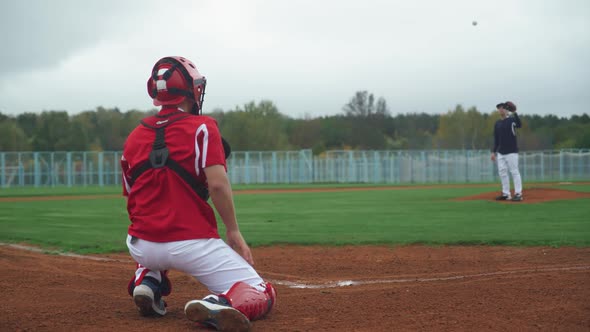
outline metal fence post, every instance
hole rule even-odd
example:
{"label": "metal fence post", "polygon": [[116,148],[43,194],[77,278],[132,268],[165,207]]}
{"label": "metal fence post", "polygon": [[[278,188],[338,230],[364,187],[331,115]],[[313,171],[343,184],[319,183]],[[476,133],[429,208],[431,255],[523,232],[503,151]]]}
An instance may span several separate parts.
{"label": "metal fence post", "polygon": [[39,154],[38,152],[34,152],[33,156],[34,162],[34,168],[33,166],[34,174],[33,172],[34,185],[35,187],[39,187],[40,183],[40,171],[39,158]]}
{"label": "metal fence post", "polygon": [[570,177],[568,177],[572,180],[575,180],[577,175],[577,169],[578,169],[576,160],[577,156],[575,155],[575,151],[572,149],[570,149]]}
{"label": "metal fence post", "polygon": [[250,184],[250,171],[249,166],[250,168],[249,161],[249,152],[245,152],[245,158],[244,160],[245,164],[244,168],[245,172],[245,182],[246,184]]}
{"label": "metal fence post", "polygon": [[427,160],[425,156],[425,151],[421,151],[421,159],[423,166],[423,178],[422,183],[427,183],[429,178],[428,173],[428,169]]}
{"label": "metal fence post", "polygon": [[104,164],[103,166],[104,156],[102,151],[98,153],[98,183],[100,187],[104,186]]}
{"label": "metal fence post", "polygon": [[379,152],[377,151],[373,151],[373,161],[374,165],[373,170],[373,183],[377,183],[381,182],[380,162]]}
{"label": "metal fence post", "polygon": [[67,186],[70,187],[72,186],[72,180],[73,176],[72,171],[73,171],[72,162],[72,152],[67,152],[66,157],[66,161],[67,177],[66,175],[67,182]]}
{"label": "metal fence post", "polygon": [[545,181],[545,155],[542,150],[541,153],[541,181]]}
{"label": "metal fence post", "polygon": [[563,181],[563,173],[564,169],[563,160],[563,150],[560,150],[559,155],[559,180],[562,181]]}
{"label": "metal fence post", "polygon": [[87,186],[88,182],[87,175],[88,177],[88,170],[89,168],[87,162],[87,152],[83,152],[83,171],[82,175],[83,179],[83,185],[86,186]]}
{"label": "metal fence post", "polygon": [[354,159],[353,155],[353,151],[348,151],[348,167],[349,169],[348,182],[356,182]]}
{"label": "metal fence post", "polygon": [[471,151],[469,150],[465,150],[465,182],[469,183],[469,159],[471,156]]}
{"label": "metal fence post", "polygon": [[396,171],[396,175],[397,183],[400,183],[402,178],[402,152],[398,150],[397,152],[396,165],[397,163]]}
{"label": "metal fence post", "polygon": [[414,168],[413,151],[410,151],[409,154],[409,159],[410,165],[409,169],[410,173],[410,183],[414,183],[415,182],[414,177]]}
{"label": "metal fence post", "polygon": [[395,160],[393,152],[387,154],[389,154],[389,179],[385,181],[394,183],[395,181],[394,170],[395,170],[394,166],[394,162]]}
{"label": "metal fence post", "polygon": [[7,186],[6,179],[5,166],[5,154],[4,152],[0,152],[0,184],[2,188],[6,188]]}
{"label": "metal fence post", "polygon": [[21,154],[19,151],[18,156],[18,174],[19,184],[20,186],[24,186],[25,184],[25,176],[24,167],[22,163]]}
{"label": "metal fence post", "polygon": [[579,150],[579,154],[578,171],[578,179],[582,179],[583,177],[583,159],[582,150]]}
{"label": "metal fence post", "polygon": [[276,151],[273,151],[271,157],[271,181],[272,183],[276,183],[278,182],[277,177],[277,169],[278,165],[277,164],[277,155]]}
{"label": "metal fence post", "polygon": [[49,175],[48,173],[49,184],[53,187],[55,186],[56,182],[57,182],[59,169],[56,167],[55,162],[55,152],[51,152],[50,155],[50,164],[48,170]]}
{"label": "metal fence post", "polygon": [[527,159],[528,154],[526,152],[522,155],[524,156],[523,161],[523,175],[524,179],[527,179]]}
{"label": "metal fence post", "polygon": [[121,176],[119,174],[120,169],[120,165],[119,161],[118,152],[115,151],[111,153],[115,154],[113,156],[113,182],[115,185],[119,185],[120,183]]}
{"label": "metal fence post", "polygon": [[307,170],[310,168],[307,166],[309,163],[305,154],[305,150],[300,150],[298,154],[299,161],[298,164],[300,168],[299,170],[299,174],[300,180],[299,178],[300,183],[308,183],[308,176],[309,172]]}

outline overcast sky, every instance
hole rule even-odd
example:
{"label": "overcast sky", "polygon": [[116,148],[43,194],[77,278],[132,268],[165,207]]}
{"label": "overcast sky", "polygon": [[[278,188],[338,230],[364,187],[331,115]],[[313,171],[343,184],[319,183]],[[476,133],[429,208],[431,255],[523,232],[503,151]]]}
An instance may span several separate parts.
{"label": "overcast sky", "polygon": [[367,90],[376,96],[385,98],[393,114],[412,112],[443,113],[459,104],[488,112],[500,101],[513,100],[523,113],[568,115],[590,113],[590,0],[402,0],[301,0],[252,0],[236,1],[192,0],[140,1],[20,0],[0,2],[0,113],[11,114],[49,110],[66,110],[73,114],[99,106],[146,110],[153,107],[146,91],[146,81],[155,62],[163,56],[180,55],[191,59],[208,79],[204,108],[206,112],[219,108],[229,110],[253,100],[267,99],[274,102],[282,113],[295,117],[339,114],[356,91]]}

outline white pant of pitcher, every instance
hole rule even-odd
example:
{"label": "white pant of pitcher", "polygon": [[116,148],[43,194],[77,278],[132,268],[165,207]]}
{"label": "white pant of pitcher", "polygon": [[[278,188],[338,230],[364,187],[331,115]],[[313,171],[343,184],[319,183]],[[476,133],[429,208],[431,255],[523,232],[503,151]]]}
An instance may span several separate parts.
{"label": "white pant of pitcher", "polygon": [[518,165],[518,153],[504,154],[497,153],[497,162],[499,175],[501,180],[502,188],[502,194],[505,196],[510,197],[510,183],[509,174],[511,174],[514,185],[515,195],[522,195],[522,181]]}

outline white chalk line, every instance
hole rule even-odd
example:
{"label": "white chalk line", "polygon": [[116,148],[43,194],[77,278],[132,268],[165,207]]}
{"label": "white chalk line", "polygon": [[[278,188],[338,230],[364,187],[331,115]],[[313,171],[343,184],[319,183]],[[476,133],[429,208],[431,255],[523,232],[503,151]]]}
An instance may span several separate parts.
{"label": "white chalk line", "polygon": [[35,247],[16,244],[9,244],[0,242],[0,245],[6,246],[17,249],[35,252],[40,253],[46,253],[54,255],[84,259],[97,261],[114,262],[118,262],[122,260],[108,258],[85,255],[76,254],[44,249]]}
{"label": "white chalk line", "polygon": [[[296,289],[319,289],[343,287],[382,284],[405,283],[435,282],[460,280],[494,276],[498,276],[518,274],[557,272],[570,271],[590,270],[590,266],[574,266],[570,267],[558,267],[512,270],[462,275],[439,277],[387,279],[371,280],[350,280],[330,281],[323,283],[314,283],[301,280],[297,282],[285,280],[271,279],[266,279],[277,285],[281,285]],[[15,244],[0,243],[0,245],[8,246],[13,248],[18,249],[42,253],[49,253],[69,257],[99,261],[112,262],[120,262],[121,260],[99,257],[54,251],[50,251],[34,247]]]}
{"label": "white chalk line", "polygon": [[561,271],[590,270],[590,266],[576,266],[574,267],[566,267],[544,268],[517,270],[502,271],[467,275],[462,275],[443,277],[414,278],[392,279],[368,280],[351,280],[331,281],[323,283],[318,283],[296,282],[281,280],[269,280],[269,281],[279,285],[283,285],[292,288],[319,289],[343,287],[352,286],[370,285],[377,284],[404,283],[434,282],[459,280],[493,276],[498,276],[516,274],[541,273]]}

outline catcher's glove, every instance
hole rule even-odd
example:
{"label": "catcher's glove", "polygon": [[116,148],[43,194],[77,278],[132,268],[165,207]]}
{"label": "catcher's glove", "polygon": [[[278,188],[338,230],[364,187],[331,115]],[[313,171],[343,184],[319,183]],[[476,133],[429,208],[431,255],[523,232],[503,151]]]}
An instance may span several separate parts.
{"label": "catcher's glove", "polygon": [[504,104],[504,108],[510,112],[515,112],[517,109],[516,105],[512,102],[510,101],[506,101]]}

